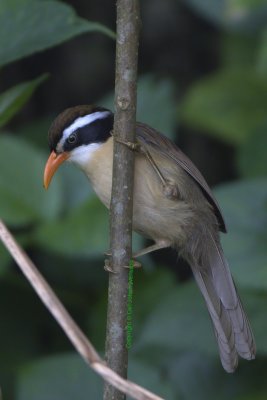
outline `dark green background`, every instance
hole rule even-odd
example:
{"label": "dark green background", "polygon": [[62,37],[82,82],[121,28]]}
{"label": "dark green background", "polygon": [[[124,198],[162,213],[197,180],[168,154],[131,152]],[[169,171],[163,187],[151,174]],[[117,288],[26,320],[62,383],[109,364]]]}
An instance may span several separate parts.
{"label": "dark green background", "polygon": [[[222,369],[207,312],[188,268],[173,251],[162,251],[143,259],[143,269],[135,271],[133,299],[133,346],[130,352],[129,377],[167,399],[263,400],[267,398],[267,77],[267,2],[263,0],[142,0],[141,4],[142,24],[140,51],[138,95],[138,119],[147,122],[173,139],[191,158],[213,187],[225,217],[229,233],[222,238],[224,249],[255,334],[257,345],[257,359],[252,362],[241,361],[235,374],[229,375]],[[47,130],[55,115],[68,106],[91,103],[112,107],[115,47],[115,3],[108,0],[85,0],[62,2],[47,0],[1,0],[0,5],[0,191],[0,215],[51,284],[63,302],[100,352],[104,352],[105,322],[107,295],[107,273],[103,271],[104,251],[108,249],[108,213],[96,198],[82,173],[67,165],[62,166],[47,193],[42,186],[42,173],[48,153]],[[4,400],[45,400],[102,399],[102,382],[75,354],[71,346],[0,243],[0,383]],[[144,244],[141,238],[135,237],[134,248],[138,249]]]}

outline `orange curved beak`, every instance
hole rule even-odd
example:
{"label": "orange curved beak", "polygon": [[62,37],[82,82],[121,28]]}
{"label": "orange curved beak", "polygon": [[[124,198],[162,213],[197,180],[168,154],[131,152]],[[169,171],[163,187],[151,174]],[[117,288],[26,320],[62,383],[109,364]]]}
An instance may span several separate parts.
{"label": "orange curved beak", "polygon": [[47,161],[44,172],[44,185],[45,189],[48,189],[50,183],[53,177],[53,176],[59,167],[63,162],[69,158],[69,153],[65,152],[58,154],[57,154],[53,151],[52,151]]}

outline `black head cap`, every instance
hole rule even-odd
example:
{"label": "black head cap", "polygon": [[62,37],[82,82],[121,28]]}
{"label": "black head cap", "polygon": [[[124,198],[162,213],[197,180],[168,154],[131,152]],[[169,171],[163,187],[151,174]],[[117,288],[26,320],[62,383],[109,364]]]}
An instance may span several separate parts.
{"label": "black head cap", "polygon": [[49,130],[48,134],[48,138],[49,146],[51,151],[56,151],[58,144],[63,136],[64,130],[70,126],[77,118],[81,117],[98,112],[109,112],[105,118],[98,119],[94,121],[87,126],[86,125],[82,127],[78,128],[79,138],[78,142],[73,146],[68,144],[64,144],[64,150],[70,150],[74,147],[80,145],[95,142],[93,141],[103,142],[109,137],[113,128],[114,117],[111,111],[102,107],[91,105],[79,105],[67,109],[60,113],[53,122]]}

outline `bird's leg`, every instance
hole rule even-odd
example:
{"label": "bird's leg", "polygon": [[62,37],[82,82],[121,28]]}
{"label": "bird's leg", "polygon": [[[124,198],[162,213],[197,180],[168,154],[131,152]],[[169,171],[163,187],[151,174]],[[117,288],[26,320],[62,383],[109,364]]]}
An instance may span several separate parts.
{"label": "bird's leg", "polygon": [[[167,240],[165,240],[161,239],[163,240],[159,240],[154,244],[149,246],[133,254],[132,258],[136,258],[144,255],[164,248],[171,247],[171,242]],[[111,250],[109,250],[103,254],[110,256],[112,255]],[[107,258],[104,263],[109,262],[109,261]],[[127,267],[128,269],[128,266]]]}
{"label": "bird's leg", "polygon": [[[147,247],[133,254],[133,255],[128,266],[123,266],[123,268],[131,268],[132,266],[135,268],[140,268],[142,267],[141,263],[134,259],[136,258],[152,252],[158,250],[172,246],[170,242],[166,240],[159,240],[153,245]],[[104,270],[111,273],[117,273],[112,268],[111,264],[110,259],[105,259]],[[111,256],[111,252],[109,249],[109,251],[104,254],[110,256]]]}
{"label": "bird's leg", "polygon": [[164,177],[150,153],[147,149],[144,149],[144,152],[147,159],[155,171],[163,185],[163,192],[166,197],[175,200],[180,197],[179,196],[179,191],[177,186],[175,183],[168,180]]}
{"label": "bird's leg", "polygon": [[132,257],[129,263],[130,264],[122,267],[127,268],[129,269],[133,267],[134,268],[142,268],[142,264],[133,258]]}
{"label": "bird's leg", "polygon": [[133,256],[134,258],[139,257],[152,252],[158,250],[172,246],[171,245],[171,243],[169,241],[165,240],[161,240],[159,241],[153,245],[147,247],[133,254]]}
{"label": "bird's leg", "polygon": [[155,171],[159,178],[163,186],[163,192],[166,197],[170,199],[175,200],[180,197],[179,196],[179,191],[177,185],[164,177],[154,160],[149,151],[143,146],[140,143],[136,142],[124,141],[116,136],[115,136],[113,130],[111,133],[115,140],[120,143],[125,145],[126,146],[131,150],[135,151],[139,151],[143,152],[149,162]]}

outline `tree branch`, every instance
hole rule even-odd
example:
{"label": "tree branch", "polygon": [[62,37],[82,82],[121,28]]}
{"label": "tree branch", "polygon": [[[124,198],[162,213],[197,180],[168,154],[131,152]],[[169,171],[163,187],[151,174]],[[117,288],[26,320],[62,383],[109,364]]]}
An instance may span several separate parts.
{"label": "tree branch", "polygon": [[[106,381],[121,391],[137,400],[164,400],[136,384],[122,378],[108,367],[98,354],[91,343],[80,329],[64,307],[58,298],[28,256],[18,244],[6,227],[0,218],[0,238],[5,246],[8,250],[46,307],[54,317],[76,349],[88,365]],[[0,390],[0,400],[1,398],[1,388]]]}
{"label": "tree branch", "polygon": [[[114,137],[121,141],[114,140],[113,175],[113,181],[111,203],[111,212],[110,229],[112,254],[111,258],[112,268],[115,273],[110,273],[109,280],[106,349],[106,359],[109,367],[123,377],[127,378],[128,352],[126,346],[128,271],[125,266],[129,265],[132,249],[132,218],[133,196],[134,153],[120,141],[135,142],[136,112],[136,97],[139,29],[140,21],[138,0],[117,0],[117,24],[116,57],[115,104]],[[104,400],[123,400],[125,395],[109,385],[105,385],[104,392]]]}

